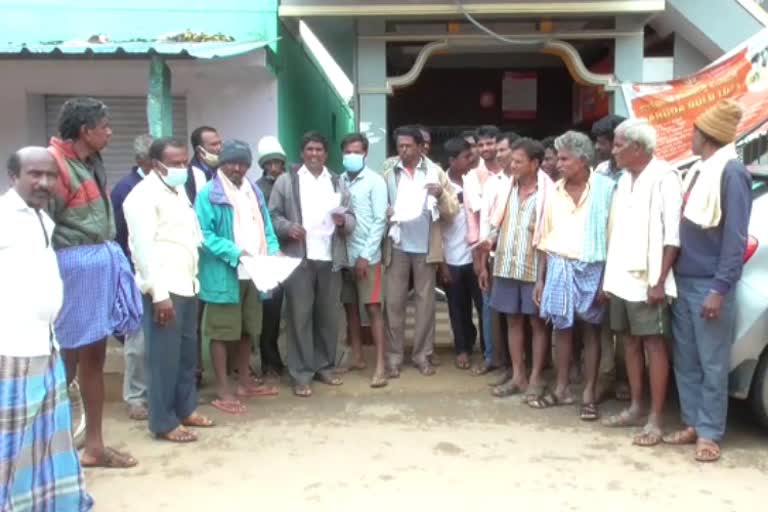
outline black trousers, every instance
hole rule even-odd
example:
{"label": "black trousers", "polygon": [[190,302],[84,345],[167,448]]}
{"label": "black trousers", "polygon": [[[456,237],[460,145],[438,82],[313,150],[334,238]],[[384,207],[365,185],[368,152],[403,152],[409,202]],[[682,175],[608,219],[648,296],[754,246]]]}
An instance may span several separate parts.
{"label": "black trousers", "polygon": [[284,368],[284,364],[281,358],[278,347],[278,340],[280,332],[280,328],[281,312],[284,292],[282,286],[272,291],[272,297],[263,301],[263,318],[262,329],[259,341],[261,359],[262,373],[271,370],[282,372]]}
{"label": "black trousers", "polygon": [[[478,336],[478,332],[482,332],[482,295],[472,264],[457,266],[448,265],[452,283],[445,289],[448,302],[449,316],[453,333],[455,350],[457,355],[464,353],[471,354]],[[474,325],[472,312],[473,304],[477,313],[480,324],[479,329]]]}

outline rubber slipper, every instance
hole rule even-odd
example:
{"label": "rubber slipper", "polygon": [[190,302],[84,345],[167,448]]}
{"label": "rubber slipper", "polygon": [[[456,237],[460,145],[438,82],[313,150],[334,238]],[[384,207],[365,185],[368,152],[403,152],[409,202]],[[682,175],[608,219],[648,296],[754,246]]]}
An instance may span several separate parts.
{"label": "rubber slipper", "polygon": [[89,462],[81,457],[81,466],[87,468],[97,468],[124,469],[134,467],[138,465],[138,461],[129,454],[120,452],[110,447],[105,447],[102,456],[98,459],[92,462]]}
{"label": "rubber slipper", "polygon": [[275,396],[279,394],[279,389],[273,386],[263,385],[247,388],[245,393],[237,393],[237,396],[246,398],[261,397]]}
{"label": "rubber slipper", "polygon": [[217,409],[225,413],[235,415],[240,415],[246,413],[246,407],[240,402],[236,400],[235,401],[218,399],[211,402],[211,405]]}

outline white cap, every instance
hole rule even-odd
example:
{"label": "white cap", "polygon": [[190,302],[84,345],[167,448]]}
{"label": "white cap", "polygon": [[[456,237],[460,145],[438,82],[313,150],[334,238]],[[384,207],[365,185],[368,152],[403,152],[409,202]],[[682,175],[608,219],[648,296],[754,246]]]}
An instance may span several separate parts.
{"label": "white cap", "polygon": [[286,161],[286,154],[282,146],[276,137],[272,136],[266,136],[261,138],[258,144],[258,159],[259,165],[263,165],[264,162],[271,160],[280,160],[284,162]]}

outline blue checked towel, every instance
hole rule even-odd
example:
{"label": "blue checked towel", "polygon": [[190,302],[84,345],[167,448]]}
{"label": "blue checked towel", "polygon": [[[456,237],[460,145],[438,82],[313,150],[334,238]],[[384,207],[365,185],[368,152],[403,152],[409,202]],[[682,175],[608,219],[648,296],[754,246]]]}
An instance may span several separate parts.
{"label": "blue checked towel", "polygon": [[594,303],[599,291],[604,266],[603,262],[589,263],[565,258],[550,254],[547,259],[546,279],[540,309],[540,316],[552,322],[553,326],[556,330],[570,329],[577,317],[591,324],[599,324],[602,320],[605,308]]}
{"label": "blue checked towel", "polygon": [[83,512],[92,510],[93,500],[87,493],[78,455],[72,441],[70,407],[64,368],[57,351],[48,356],[30,357],[0,356],[0,459],[0,511]]}
{"label": "blue checked towel", "polygon": [[118,244],[110,241],[105,243],[74,247],[57,251],[57,257],[64,288],[64,302],[55,325],[56,338],[63,349],[73,349],[99,341],[111,335],[123,335],[140,329],[143,311],[141,294],[137,286],[129,264]]}
{"label": "blue checked towel", "polygon": [[593,173],[590,182],[591,189],[589,210],[585,230],[585,236],[582,260],[587,263],[604,262],[607,256],[608,223],[613,194],[617,183],[604,175]]}

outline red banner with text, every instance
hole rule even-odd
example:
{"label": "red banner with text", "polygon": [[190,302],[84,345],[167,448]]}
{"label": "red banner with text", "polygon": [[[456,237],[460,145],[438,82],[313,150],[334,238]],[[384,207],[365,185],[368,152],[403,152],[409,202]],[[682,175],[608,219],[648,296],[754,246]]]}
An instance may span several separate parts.
{"label": "red banner with text", "polygon": [[768,30],[764,30],[749,40],[742,46],[696,74],[674,81],[640,84],[623,84],[623,90],[630,112],[636,117],[648,119],[657,131],[657,156],[671,162],[678,162],[690,158],[694,119],[724,98],[732,98],[739,102],[745,113],[738,128],[738,138],[749,133],[765,123],[768,118]]}

